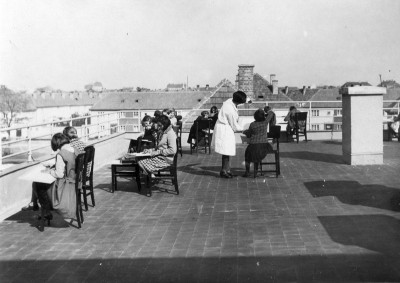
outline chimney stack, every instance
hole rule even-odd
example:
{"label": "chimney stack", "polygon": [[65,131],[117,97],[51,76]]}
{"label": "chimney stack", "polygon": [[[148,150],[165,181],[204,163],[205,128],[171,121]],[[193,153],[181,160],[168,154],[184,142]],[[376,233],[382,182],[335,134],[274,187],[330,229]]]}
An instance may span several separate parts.
{"label": "chimney stack", "polygon": [[289,87],[287,85],[285,88],[285,94],[287,95],[289,91]]}
{"label": "chimney stack", "polygon": [[303,86],[303,97],[306,93],[306,86]]}
{"label": "chimney stack", "polygon": [[209,84],[206,84],[206,90],[209,90]]}
{"label": "chimney stack", "polygon": [[197,91],[199,91],[200,87],[200,85],[197,85]]}
{"label": "chimney stack", "polygon": [[254,65],[246,64],[242,64],[238,66],[239,68],[238,70],[237,81],[236,81],[238,89],[244,91],[249,99],[250,100],[254,100],[253,83],[253,75],[254,77],[253,71]]}
{"label": "chimney stack", "polygon": [[276,75],[274,74],[270,74],[270,84],[272,85],[273,80],[275,80]]}
{"label": "chimney stack", "polygon": [[272,94],[274,95],[278,95],[278,80],[272,80]]}

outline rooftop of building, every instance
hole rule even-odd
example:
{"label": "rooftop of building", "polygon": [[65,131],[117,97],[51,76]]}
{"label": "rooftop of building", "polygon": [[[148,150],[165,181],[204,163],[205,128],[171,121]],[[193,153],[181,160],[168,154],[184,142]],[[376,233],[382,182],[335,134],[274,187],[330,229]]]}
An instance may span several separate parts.
{"label": "rooftop of building", "polygon": [[177,91],[175,92],[171,91],[167,92],[163,91],[151,91],[147,92],[124,92],[104,93],[105,97],[91,107],[91,111],[102,111],[106,110],[111,111],[123,110],[142,109],[146,110],[170,108],[181,109],[191,109],[206,97],[210,95],[210,91]]}
{"label": "rooftop of building", "polygon": [[[400,215],[393,205],[400,195],[398,175],[400,168],[400,142],[384,142],[384,165],[351,166],[344,164],[340,140],[281,144],[281,175],[278,179],[268,174],[257,179],[237,177],[232,179],[219,179],[220,154],[209,154],[190,155],[186,149],[183,156],[178,158],[179,195],[170,192],[173,188],[168,184],[156,184],[153,188],[153,197],[147,197],[138,191],[136,184],[128,179],[119,179],[119,191],[110,193],[111,173],[108,164],[95,171],[95,190],[96,206],[84,212],[85,222],[80,230],[72,227],[57,215],[43,233],[37,232],[34,212],[19,212],[0,223],[0,282],[126,282],[134,280],[140,282],[357,282],[400,282]],[[243,172],[244,145],[239,145],[237,156],[232,158],[232,171],[240,176]]]}
{"label": "rooftop of building", "polygon": [[69,92],[56,91],[52,92],[34,93],[28,96],[29,102],[33,109],[40,108],[52,107],[75,106],[90,106],[101,100],[105,95],[101,93],[91,92],[82,91],[84,92]]}

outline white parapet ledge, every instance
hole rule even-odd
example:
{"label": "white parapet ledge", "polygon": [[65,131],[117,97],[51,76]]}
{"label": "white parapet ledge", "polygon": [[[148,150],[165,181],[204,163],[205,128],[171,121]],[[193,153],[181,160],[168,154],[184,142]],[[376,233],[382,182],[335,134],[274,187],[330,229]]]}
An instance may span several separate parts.
{"label": "white parapet ledge", "polygon": [[386,88],[382,87],[368,86],[355,86],[353,87],[348,87],[342,88],[340,89],[340,93],[343,95],[381,95],[386,94]]}

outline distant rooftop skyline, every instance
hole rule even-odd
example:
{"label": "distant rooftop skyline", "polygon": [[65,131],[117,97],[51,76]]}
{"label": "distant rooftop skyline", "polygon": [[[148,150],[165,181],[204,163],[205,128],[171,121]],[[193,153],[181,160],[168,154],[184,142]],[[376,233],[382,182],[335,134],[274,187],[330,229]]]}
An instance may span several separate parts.
{"label": "distant rooftop skyline", "polygon": [[154,0],[82,1],[19,0],[15,1],[0,0],[0,83],[12,89],[32,91],[36,88],[47,86],[64,90],[84,90],[85,85],[98,81],[107,89],[119,89],[125,87],[143,87],[153,89],[163,89],[169,84],[187,83],[192,87],[218,84],[224,77],[234,83],[239,64],[255,64],[254,71],[269,80],[269,74],[275,74],[280,86],[341,85],[348,81],[366,81],[374,85],[380,84],[379,75],[385,80],[400,80],[400,1],[394,0],[344,0],[328,1],[314,0],[304,1],[296,0],[266,1],[256,0],[245,1],[233,0],[195,0],[191,1],[177,0],[158,1]]}

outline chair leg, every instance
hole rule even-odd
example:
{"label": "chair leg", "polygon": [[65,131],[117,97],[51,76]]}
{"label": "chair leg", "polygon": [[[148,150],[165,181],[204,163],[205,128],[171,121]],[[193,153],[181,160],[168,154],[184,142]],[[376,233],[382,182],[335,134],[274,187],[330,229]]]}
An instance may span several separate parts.
{"label": "chair leg", "polygon": [[83,216],[81,204],[81,192],[80,190],[76,193],[78,194],[77,198],[76,211],[76,219],[78,227],[79,228],[81,228],[81,216]]}
{"label": "chair leg", "polygon": [[83,192],[82,193],[82,194],[85,207],[85,211],[88,211],[87,195],[86,187],[84,184],[82,187]]}
{"label": "chair leg", "polygon": [[307,131],[305,128],[304,133],[305,137],[305,141],[308,142],[307,137]]}
{"label": "chair leg", "polygon": [[94,193],[93,185],[91,182],[90,187],[90,191],[92,204],[93,208],[95,206],[95,202]]}
{"label": "chair leg", "polygon": [[258,164],[256,161],[254,164],[254,178],[256,178],[258,170]]}
{"label": "chair leg", "polygon": [[176,193],[178,194],[176,195],[179,195],[179,191],[178,182],[177,173],[175,169],[173,176],[174,176],[174,180],[173,180]]}
{"label": "chair leg", "polygon": [[296,134],[296,138],[298,144],[299,142],[299,129],[297,129],[295,130]]}
{"label": "chair leg", "polygon": [[111,192],[114,193],[116,185],[116,168],[113,164],[112,167],[112,183]]}
{"label": "chair leg", "polygon": [[146,175],[146,183],[147,191],[147,195],[152,196],[151,185],[151,177],[148,175]]}
{"label": "chair leg", "polygon": [[276,170],[276,176],[277,178],[280,174],[280,161],[279,154],[277,151],[275,154]]}
{"label": "chair leg", "polygon": [[141,185],[140,172],[139,165],[136,165],[135,168],[135,176],[138,189],[139,193],[141,190]]}

